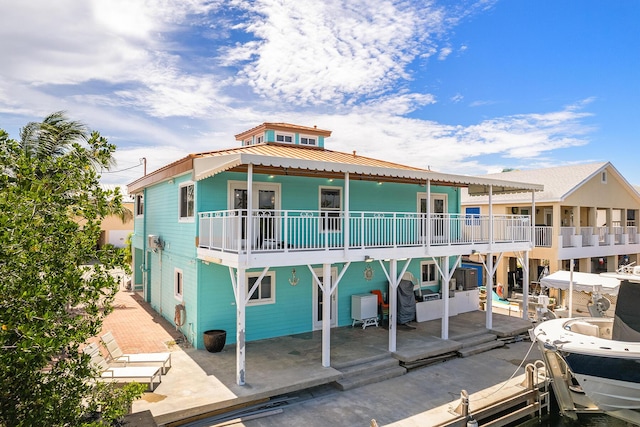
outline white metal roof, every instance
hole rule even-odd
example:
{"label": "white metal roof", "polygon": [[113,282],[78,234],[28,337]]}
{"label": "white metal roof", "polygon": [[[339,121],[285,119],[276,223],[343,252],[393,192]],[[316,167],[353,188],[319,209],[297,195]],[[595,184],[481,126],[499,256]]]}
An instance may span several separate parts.
{"label": "white metal roof", "polygon": [[479,177],[441,173],[388,162],[352,154],[326,150],[306,149],[299,147],[288,147],[280,145],[265,144],[251,146],[199,155],[193,159],[193,180],[200,180],[234,168],[249,164],[283,170],[290,170],[292,175],[301,170],[343,174],[347,173],[379,179],[405,179],[425,182],[429,180],[434,183],[439,182],[468,187],[470,194],[487,194],[491,186],[494,194],[518,191],[542,191],[542,185],[517,181],[497,180],[486,177]]}

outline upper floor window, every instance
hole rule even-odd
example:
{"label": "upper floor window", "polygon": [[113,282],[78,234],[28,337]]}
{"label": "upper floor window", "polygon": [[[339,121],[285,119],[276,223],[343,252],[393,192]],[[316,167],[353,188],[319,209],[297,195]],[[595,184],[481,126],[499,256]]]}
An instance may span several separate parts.
{"label": "upper floor window", "polygon": [[194,218],[195,208],[194,183],[185,183],[180,186],[179,201],[179,220],[193,220]]}
{"label": "upper floor window", "polygon": [[259,135],[255,137],[255,143],[258,144],[263,143],[264,141],[264,135]]}
{"label": "upper floor window", "polygon": [[292,143],[293,141],[293,134],[281,133],[277,133],[275,134],[276,142]]}
{"label": "upper floor window", "polygon": [[602,171],[601,176],[601,182],[604,184],[608,183],[607,182],[607,173],[606,171]]}
{"label": "upper floor window", "polygon": [[[253,305],[275,303],[275,272],[268,272],[262,279],[259,285],[250,296],[247,305]],[[248,294],[256,283],[261,274],[258,272],[253,273],[247,272],[246,293]]]}
{"label": "upper floor window", "polygon": [[300,136],[300,144],[305,145],[313,145],[313,146],[317,145],[317,138],[313,136]]}
{"label": "upper floor window", "polygon": [[140,216],[144,214],[144,196],[141,194],[137,194],[135,200],[135,210],[136,216]]}
{"label": "upper floor window", "polygon": [[341,228],[340,214],[341,208],[341,188],[325,187],[320,189],[320,208],[322,220],[322,230],[339,231]]}

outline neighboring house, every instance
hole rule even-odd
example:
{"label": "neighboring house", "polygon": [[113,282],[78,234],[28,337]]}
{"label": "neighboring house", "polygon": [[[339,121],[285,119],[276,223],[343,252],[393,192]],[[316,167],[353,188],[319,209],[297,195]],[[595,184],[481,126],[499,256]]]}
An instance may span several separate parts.
{"label": "neighboring house", "polygon": [[463,254],[530,250],[532,246],[529,217],[503,214],[495,222],[488,215],[460,215],[460,189],[468,187],[471,194],[541,191],[540,185],[440,173],[324,148],[331,131],[282,123],[265,123],[236,136],[242,147],[188,155],[129,184],[128,190],[135,198],[135,230],[132,240],[135,284],[158,313],[174,321],[193,345],[203,349],[203,332],[212,329],[227,330],[227,342],[236,343],[239,385],[244,383],[245,341],[323,330],[322,364],[329,367],[330,327],[352,325],[352,296],[382,290],[390,305],[389,351],[396,351],[396,293],[401,277],[414,277],[415,291],[436,294],[440,305],[432,305],[436,318],[442,318],[442,338],[448,338],[448,316],[478,308],[478,293],[448,293],[446,287]]}
{"label": "neighboring house", "polygon": [[[611,163],[603,162],[532,170],[511,171],[495,174],[485,175],[486,178],[536,183],[544,185],[544,192],[536,193],[534,198],[529,194],[494,195],[491,199],[493,214],[518,214],[533,217],[535,226],[535,247],[528,255],[528,262],[524,253],[513,253],[503,258],[496,272],[496,282],[509,285],[509,290],[521,291],[523,280],[537,281],[547,265],[549,274],[559,270],[570,271],[570,261],[574,261],[574,271],[595,273],[615,271],[621,264],[640,261],[640,236],[637,232],[640,208],[640,195],[635,187],[629,184]],[[487,213],[489,209],[489,197],[463,195],[462,204],[466,213]]]}
{"label": "neighboring house", "polygon": [[[121,186],[120,191],[123,193],[122,202],[123,207],[129,211],[132,215],[111,215],[103,219],[101,226],[101,234],[97,245],[101,247],[106,244],[110,244],[116,247],[122,248],[126,246],[126,241],[128,237],[134,230],[133,214],[134,208],[134,199],[125,192]],[[112,190],[117,186],[104,184],[101,186],[107,190]]]}

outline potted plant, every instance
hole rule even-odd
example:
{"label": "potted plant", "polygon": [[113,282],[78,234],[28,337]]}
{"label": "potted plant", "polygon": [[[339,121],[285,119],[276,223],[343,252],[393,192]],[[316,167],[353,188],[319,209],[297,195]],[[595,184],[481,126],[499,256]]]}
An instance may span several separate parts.
{"label": "potted plant", "polygon": [[225,345],[226,341],[226,330],[208,330],[203,333],[203,339],[206,350],[213,353],[222,351]]}

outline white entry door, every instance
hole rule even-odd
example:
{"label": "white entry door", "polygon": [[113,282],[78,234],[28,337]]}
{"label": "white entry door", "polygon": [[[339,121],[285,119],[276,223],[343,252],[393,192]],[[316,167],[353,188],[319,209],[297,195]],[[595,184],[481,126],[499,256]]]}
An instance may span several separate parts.
{"label": "white entry door", "polygon": [[[432,217],[431,224],[431,243],[444,242],[448,238],[449,222],[447,216],[447,194],[431,194],[430,212]],[[426,214],[427,212],[426,192],[418,195],[418,209],[419,213]],[[426,231],[421,221],[421,238],[426,238]]]}
{"label": "white entry door", "polygon": [[[253,225],[252,226],[254,241],[253,249],[272,249],[276,247],[280,238],[280,224],[276,213],[280,208],[280,187],[278,184],[262,183],[254,183],[253,187],[252,198],[253,208],[255,212],[249,223]],[[247,223],[245,218],[247,217],[248,198],[246,182],[238,181],[230,181],[229,194],[229,209],[240,210],[243,219],[241,224],[242,228],[241,232],[244,248],[244,241],[246,234]]]}
{"label": "white entry door", "polygon": [[[318,330],[322,329],[323,313],[323,307],[324,303],[323,298],[323,292],[313,278],[313,329]],[[330,311],[330,321],[331,327],[335,327],[337,323],[337,305],[336,301],[337,289],[332,295],[330,299],[331,308]],[[322,269],[313,269],[320,281],[324,281]],[[337,277],[337,268],[331,268],[331,282],[333,283]]]}

